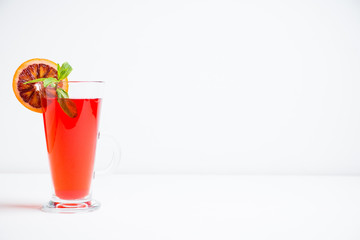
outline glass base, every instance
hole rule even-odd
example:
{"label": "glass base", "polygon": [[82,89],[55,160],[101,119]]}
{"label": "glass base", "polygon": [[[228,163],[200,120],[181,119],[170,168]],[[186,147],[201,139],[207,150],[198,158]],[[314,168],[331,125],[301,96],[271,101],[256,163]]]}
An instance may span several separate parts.
{"label": "glass base", "polygon": [[41,209],[41,210],[45,212],[56,213],[80,213],[91,212],[96,210],[100,208],[100,203],[95,200],[84,199],[70,200],[64,200],[54,197],[56,198],[51,199],[48,203],[43,205]]}

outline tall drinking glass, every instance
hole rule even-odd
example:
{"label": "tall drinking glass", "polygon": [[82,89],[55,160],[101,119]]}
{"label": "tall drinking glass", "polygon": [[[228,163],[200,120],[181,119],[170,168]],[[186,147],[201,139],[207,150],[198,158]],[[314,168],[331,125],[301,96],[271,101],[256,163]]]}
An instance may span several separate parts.
{"label": "tall drinking glass", "polygon": [[46,141],[52,180],[54,189],[54,193],[50,201],[43,206],[42,210],[46,212],[86,212],[95,210],[99,208],[100,204],[91,197],[91,185],[94,174],[94,165],[97,141],[99,133],[99,126],[100,112],[104,87],[104,82],[99,81],[93,82],[70,81],[66,84],[64,81],[63,86],[68,85],[68,90],[69,98],[58,98],[53,88],[42,88],[41,93],[41,99]]}

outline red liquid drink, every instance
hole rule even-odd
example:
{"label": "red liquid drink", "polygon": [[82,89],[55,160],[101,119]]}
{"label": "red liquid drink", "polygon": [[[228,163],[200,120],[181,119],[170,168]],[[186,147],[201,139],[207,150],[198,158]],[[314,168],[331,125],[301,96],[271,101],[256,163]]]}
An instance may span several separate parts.
{"label": "red liquid drink", "polygon": [[81,199],[89,195],[93,172],[99,121],[101,100],[100,98],[88,99],[62,99],[62,101],[72,101],[71,105],[76,106],[77,113],[75,117],[71,117],[64,112],[56,98],[42,98],[43,108],[43,116],[47,148],[50,164],[52,178],[55,190],[55,195],[60,198],[66,200]]}

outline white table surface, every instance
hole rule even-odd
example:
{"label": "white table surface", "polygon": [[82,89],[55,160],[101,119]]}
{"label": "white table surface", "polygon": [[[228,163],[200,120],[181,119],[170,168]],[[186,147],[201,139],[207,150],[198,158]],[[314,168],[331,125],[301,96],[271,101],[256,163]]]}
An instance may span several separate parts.
{"label": "white table surface", "polygon": [[340,239],[345,240],[360,239],[360,176],[271,176],[181,175],[116,175],[99,177],[94,181],[93,196],[102,203],[101,209],[95,212],[80,214],[54,214],[44,213],[39,210],[41,204],[47,201],[50,195],[50,177],[46,174],[0,174],[0,240],[15,239],[123,239],[277,239],[317,239]]}

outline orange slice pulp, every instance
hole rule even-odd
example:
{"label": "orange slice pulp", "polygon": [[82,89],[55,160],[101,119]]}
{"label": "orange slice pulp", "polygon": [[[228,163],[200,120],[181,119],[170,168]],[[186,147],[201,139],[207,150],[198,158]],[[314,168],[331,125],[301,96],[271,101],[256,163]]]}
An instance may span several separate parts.
{"label": "orange slice pulp", "polygon": [[[57,78],[58,75],[57,70],[57,64],[49,60],[45,59],[35,58],[36,59],[31,59],[21,64],[16,71],[13,78],[13,90],[18,101],[27,108],[35,112],[42,113],[41,100],[41,91],[45,91],[41,87],[40,89],[35,85],[39,83],[32,83],[24,84],[28,81],[41,78],[51,78],[49,77]],[[60,82],[58,86],[68,92],[68,79],[66,78]],[[49,86],[48,85],[46,93],[55,97],[55,89]]]}

